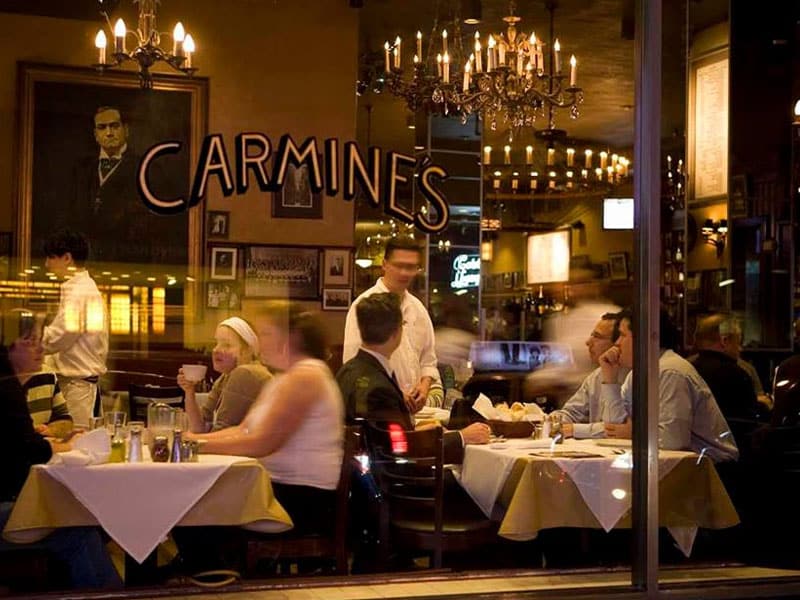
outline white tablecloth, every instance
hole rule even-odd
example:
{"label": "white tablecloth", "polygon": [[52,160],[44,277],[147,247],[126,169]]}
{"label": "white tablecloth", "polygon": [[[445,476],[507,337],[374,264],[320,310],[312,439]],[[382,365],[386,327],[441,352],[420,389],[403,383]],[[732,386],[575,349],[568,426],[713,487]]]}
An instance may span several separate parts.
{"label": "white tablecloth", "polygon": [[[630,509],[632,504],[631,481],[632,457],[630,453],[616,454],[615,449],[596,445],[592,440],[567,440],[562,444],[551,446],[547,440],[531,440],[525,439],[484,446],[472,445],[467,446],[459,478],[461,484],[486,515],[491,517],[499,496],[515,462],[520,458],[537,459],[529,453],[546,454],[551,447],[557,453],[561,451],[584,451],[603,456],[598,458],[544,458],[552,461],[572,480],[587,506],[606,531],[610,531]],[[681,460],[697,455],[690,452],[659,451],[659,480],[663,479]],[[670,527],[670,531],[684,554],[689,556],[698,527]]]}
{"label": "white tablecloth", "polygon": [[130,555],[140,563],[163,541],[168,533],[233,463],[253,460],[235,456],[201,455],[198,463],[113,463],[81,467],[62,465],[40,465],[33,468],[45,470],[47,474],[62,483],[94,516],[106,532]]}

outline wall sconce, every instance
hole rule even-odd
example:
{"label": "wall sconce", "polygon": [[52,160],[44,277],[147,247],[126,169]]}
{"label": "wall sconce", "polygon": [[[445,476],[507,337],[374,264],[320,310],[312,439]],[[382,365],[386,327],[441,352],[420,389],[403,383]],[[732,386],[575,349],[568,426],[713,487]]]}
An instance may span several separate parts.
{"label": "wall sconce", "polygon": [[715,246],[718,258],[723,253],[728,230],[727,220],[723,219],[719,221],[713,221],[710,219],[706,219],[701,228],[701,233],[705,239],[706,243]]}

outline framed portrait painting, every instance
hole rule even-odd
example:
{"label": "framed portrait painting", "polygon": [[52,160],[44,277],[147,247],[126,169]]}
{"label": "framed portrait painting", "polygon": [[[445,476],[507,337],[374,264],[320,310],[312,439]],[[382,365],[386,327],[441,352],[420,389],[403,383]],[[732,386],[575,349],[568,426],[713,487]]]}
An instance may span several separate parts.
{"label": "framed portrait painting", "polygon": [[214,246],[211,249],[210,266],[210,280],[234,280],[237,278],[238,256],[238,248],[234,247]]}
{"label": "framed portrait painting", "polygon": [[305,163],[299,167],[290,163],[287,168],[285,181],[283,187],[277,192],[273,194],[272,216],[278,218],[290,218],[319,219],[323,218],[322,205],[322,193],[314,193],[310,185],[308,167]]}
{"label": "framed portrait painting", "polygon": [[[201,263],[203,206],[187,207],[192,172],[206,128],[208,87],[206,79],[155,76],[153,90],[140,89],[137,73],[124,71],[100,73],[92,69],[24,63],[19,63],[18,185],[17,248],[23,266],[41,257],[41,242],[54,231],[65,226],[83,233],[90,243],[90,261],[95,267],[113,270],[126,264],[147,265],[150,271],[194,274]],[[181,152],[160,156],[149,165],[147,182],[154,195],[169,205],[170,214],[155,214],[142,201],[138,187],[138,167],[143,154],[152,146],[163,141],[179,141],[182,145]]]}
{"label": "framed portrait painting", "polygon": [[351,250],[348,248],[325,248],[323,254],[323,287],[332,286],[349,286],[351,282],[351,273],[352,269]]}
{"label": "framed portrait painting", "polygon": [[261,297],[316,300],[319,296],[320,254],[319,249],[304,247],[249,246],[246,251],[245,276],[245,297]]}

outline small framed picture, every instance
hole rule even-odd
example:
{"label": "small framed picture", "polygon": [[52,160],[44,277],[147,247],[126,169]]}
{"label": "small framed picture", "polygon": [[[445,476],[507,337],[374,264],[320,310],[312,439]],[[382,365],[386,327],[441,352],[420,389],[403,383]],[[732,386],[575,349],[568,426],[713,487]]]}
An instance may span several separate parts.
{"label": "small framed picture", "polygon": [[207,237],[210,239],[228,239],[229,235],[229,224],[230,212],[226,211],[209,211],[207,215]]}
{"label": "small framed picture", "polygon": [[323,304],[322,308],[326,310],[347,311],[351,303],[352,295],[351,289],[329,289],[327,288],[323,290]]}
{"label": "small framed picture", "polygon": [[206,304],[207,308],[235,310],[241,310],[241,294],[240,287],[238,282],[209,282],[207,285],[207,300]]}
{"label": "small framed picture", "polygon": [[351,250],[348,248],[325,248],[323,259],[323,287],[328,286],[349,286],[351,282]]}
{"label": "small framed picture", "polygon": [[626,252],[615,252],[613,253],[609,253],[609,272],[611,280],[628,280],[628,261]]}
{"label": "small framed picture", "polygon": [[234,247],[229,247],[215,246],[211,248],[211,256],[210,263],[211,267],[210,276],[210,280],[235,280],[237,277],[238,253],[238,248]]}
{"label": "small framed picture", "polygon": [[319,219],[323,218],[322,203],[322,194],[313,192],[310,185],[308,165],[304,163],[299,167],[289,163],[283,187],[273,194],[272,209],[272,216],[276,218],[294,218]]}

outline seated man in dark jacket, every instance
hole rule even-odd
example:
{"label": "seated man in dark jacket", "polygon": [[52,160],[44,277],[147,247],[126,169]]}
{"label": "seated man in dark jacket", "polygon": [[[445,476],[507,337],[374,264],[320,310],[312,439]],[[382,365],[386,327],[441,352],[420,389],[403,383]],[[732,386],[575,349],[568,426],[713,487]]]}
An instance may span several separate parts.
{"label": "seated man in dark jacket", "polygon": [[[4,457],[0,462],[0,532],[4,528],[14,506],[14,502],[23,486],[31,466],[48,462],[54,451],[69,450],[69,444],[50,443],[35,431],[28,409],[25,395],[9,361],[7,347],[0,345],[0,456]],[[98,529],[91,527],[58,528],[37,544],[25,545],[13,544],[0,539],[0,549],[39,547],[47,550],[66,565],[72,586],[76,588],[99,587],[119,587],[121,582],[106,551]]]}
{"label": "seated man in dark jacket", "polygon": [[737,352],[741,338],[741,331],[735,319],[727,315],[715,314],[698,321],[695,333],[695,345],[699,352],[688,359],[710,388],[724,416],[730,418],[755,420],[766,416],[767,408],[758,401],[756,392],[749,374],[737,364]]}
{"label": "seated man in dark jacket", "polygon": [[[351,423],[357,418],[363,418],[379,427],[384,427],[391,423],[399,423],[406,431],[414,428],[413,418],[402,392],[394,379],[389,362],[390,357],[401,341],[403,317],[398,296],[388,293],[378,293],[361,300],[356,307],[356,316],[362,340],[362,345],[357,355],[343,365],[337,375],[337,381],[341,389],[345,403],[347,421]],[[464,444],[483,444],[489,441],[489,427],[483,423],[475,423],[459,431],[446,432],[444,438],[445,462],[456,463],[462,461]]]}

